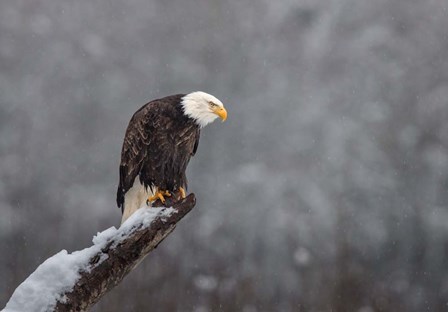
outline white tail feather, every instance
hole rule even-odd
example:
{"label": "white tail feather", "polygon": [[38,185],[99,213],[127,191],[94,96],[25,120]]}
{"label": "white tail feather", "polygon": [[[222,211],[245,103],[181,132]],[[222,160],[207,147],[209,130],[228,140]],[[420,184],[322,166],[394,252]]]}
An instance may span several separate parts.
{"label": "white tail feather", "polygon": [[139,176],[134,181],[133,185],[125,195],[124,204],[124,208],[121,223],[122,223],[128,218],[137,210],[142,207],[146,207],[146,202],[149,197],[153,196],[153,194],[149,188],[146,190],[144,186],[140,182]]}

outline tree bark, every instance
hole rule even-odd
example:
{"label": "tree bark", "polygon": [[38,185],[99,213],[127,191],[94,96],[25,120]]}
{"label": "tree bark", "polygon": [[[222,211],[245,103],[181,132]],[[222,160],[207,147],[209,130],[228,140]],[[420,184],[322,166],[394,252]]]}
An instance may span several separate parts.
{"label": "tree bark", "polygon": [[[112,239],[102,250],[90,259],[89,263],[91,266],[90,272],[82,272],[80,278],[70,292],[65,293],[66,302],[58,302],[54,310],[58,312],[67,311],[86,311],[93,305],[100,300],[101,297],[121,282],[123,278],[139,264],[147,254],[157,247],[159,243],[173,231],[177,222],[181,220],[195,205],[196,200],[194,194],[190,194],[186,198],[176,202],[172,198],[168,198],[164,206],[159,200],[152,205],[157,206],[173,207],[178,212],[172,214],[168,217],[160,217],[155,219],[149,226],[145,227],[141,224],[136,226],[128,237],[115,245],[116,238]],[[106,256],[108,257],[99,264],[97,263]]]}

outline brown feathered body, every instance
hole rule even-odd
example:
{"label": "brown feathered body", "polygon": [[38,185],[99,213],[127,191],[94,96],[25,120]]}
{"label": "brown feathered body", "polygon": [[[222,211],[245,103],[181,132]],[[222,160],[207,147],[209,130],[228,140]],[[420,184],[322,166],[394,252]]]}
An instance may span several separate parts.
{"label": "brown feathered body", "polygon": [[125,194],[132,188],[134,183],[139,183],[147,189],[153,190],[157,188],[172,192],[177,191],[180,187],[187,188],[186,168],[191,158],[197,150],[200,133],[200,129],[193,119],[185,115],[181,102],[184,94],[178,94],[149,102],[138,110],[131,119],[127,128],[122,149],[119,173],[120,178],[117,193],[117,204],[123,211],[125,203]]}

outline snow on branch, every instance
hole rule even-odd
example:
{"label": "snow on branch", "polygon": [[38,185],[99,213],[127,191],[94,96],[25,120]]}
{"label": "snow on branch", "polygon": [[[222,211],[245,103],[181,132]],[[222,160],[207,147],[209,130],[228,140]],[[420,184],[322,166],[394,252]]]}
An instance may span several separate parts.
{"label": "snow on branch", "polygon": [[15,291],[2,312],[44,311],[85,311],[94,304],[107,292],[120,283],[123,278],[139,264],[148,253],[158,246],[161,241],[174,230],[176,223],[182,219],[195,205],[195,197],[193,193],[186,198],[176,202],[168,199],[164,207],[156,208],[142,208],[138,210],[119,228],[112,227],[96,235],[93,239],[93,246],[82,250],[69,253],[64,249],[48,259],[37,268]]}

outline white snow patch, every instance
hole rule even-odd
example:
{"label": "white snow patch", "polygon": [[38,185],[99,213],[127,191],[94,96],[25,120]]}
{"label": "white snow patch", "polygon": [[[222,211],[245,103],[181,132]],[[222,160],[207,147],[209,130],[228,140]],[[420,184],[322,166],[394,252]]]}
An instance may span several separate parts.
{"label": "white snow patch", "polygon": [[79,271],[85,269],[88,264],[88,260],[100,250],[100,246],[95,245],[89,248],[69,254],[65,249],[48,259],[43,263],[17,288],[6,306],[4,312],[21,311],[50,311],[55,306],[57,301],[63,300],[63,295],[66,291],[70,291],[79,277]]}
{"label": "white snow patch", "polygon": [[80,277],[80,272],[89,271],[107,258],[107,254],[102,254],[100,261],[93,266],[89,265],[89,260],[98,253],[112,240],[114,245],[128,237],[132,229],[139,227],[147,227],[157,218],[161,217],[163,219],[178,211],[173,208],[151,208],[143,207],[138,210],[118,229],[111,227],[101,232],[94,236],[92,241],[94,245],[79,251],[75,251],[70,254],[65,250],[63,250],[49,258],[38,267],[22,284],[17,287],[5,308],[2,312],[42,312],[52,310],[59,301],[63,302],[65,298],[64,294],[72,289]]}

